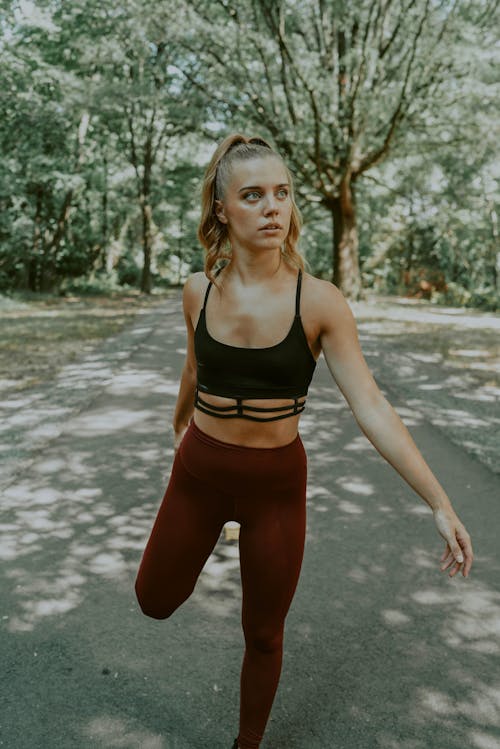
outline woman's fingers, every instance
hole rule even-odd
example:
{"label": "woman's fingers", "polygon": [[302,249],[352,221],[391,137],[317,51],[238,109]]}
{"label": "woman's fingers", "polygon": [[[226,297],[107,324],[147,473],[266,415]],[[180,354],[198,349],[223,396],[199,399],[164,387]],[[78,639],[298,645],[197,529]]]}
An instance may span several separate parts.
{"label": "woman's fingers", "polygon": [[448,568],[453,567],[448,575],[452,578],[460,568],[461,564],[455,560],[455,556],[451,553],[449,545],[447,544],[446,548],[441,558],[441,564],[440,568],[442,572],[446,571]]}
{"label": "woman's fingers", "polygon": [[461,564],[460,564],[457,562],[451,571],[450,570],[449,576],[452,577],[458,572],[460,571]]}
{"label": "woman's fingers", "polygon": [[470,536],[463,525],[459,525],[457,529],[457,536],[463,550],[465,561],[463,572],[464,577],[468,576],[472,563],[474,556]]}
{"label": "woman's fingers", "polygon": [[451,553],[449,545],[447,544],[443,553],[440,559],[440,562],[444,563],[444,562],[448,561],[449,556],[450,558]]}
{"label": "woman's fingers", "polygon": [[441,570],[445,570],[446,569],[453,563],[454,559],[453,555],[449,552],[449,548],[448,546],[441,558]]}
{"label": "woman's fingers", "polygon": [[445,549],[440,559],[441,565],[441,570],[444,571],[452,565],[452,568],[449,574],[451,578],[462,568],[462,573],[464,577],[468,576],[473,560],[473,554],[471,540],[467,531],[454,512],[454,511],[439,509],[434,511],[434,517],[438,530],[447,542]]}
{"label": "woman's fingers", "polygon": [[449,574],[451,578],[462,568],[462,573],[464,577],[467,577],[469,573],[473,558],[472,548],[465,548],[462,555],[463,561],[461,562],[457,561],[455,555],[449,551],[449,545],[447,545],[446,549],[441,558],[441,571],[445,572],[448,568],[452,567],[452,568]]}

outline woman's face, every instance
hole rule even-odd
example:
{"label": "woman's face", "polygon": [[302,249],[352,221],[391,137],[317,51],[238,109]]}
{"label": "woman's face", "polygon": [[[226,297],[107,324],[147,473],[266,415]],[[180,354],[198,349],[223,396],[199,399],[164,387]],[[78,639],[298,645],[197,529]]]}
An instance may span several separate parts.
{"label": "woman's face", "polygon": [[[248,249],[274,249],[282,245],[289,231],[292,209],[292,205],[287,175],[284,167],[280,160],[272,156],[235,162],[224,200],[216,202],[216,210],[219,220],[227,225],[229,240],[233,248],[238,246]],[[275,230],[264,230],[263,226],[270,223],[276,223],[280,227]]]}

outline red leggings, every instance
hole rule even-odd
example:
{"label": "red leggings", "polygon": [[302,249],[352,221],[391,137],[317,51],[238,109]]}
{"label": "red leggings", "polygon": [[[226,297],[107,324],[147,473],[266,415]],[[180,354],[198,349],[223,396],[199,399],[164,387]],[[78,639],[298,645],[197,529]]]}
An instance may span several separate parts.
{"label": "red leggings", "polygon": [[266,727],[281,673],[285,619],[295,592],[303,559],[306,525],[307,456],[299,434],[287,445],[271,448],[248,447],[220,441],[201,431],[192,420],[175,455],[168,485],[144,552],[135,583],[136,595],[143,613],[158,620],[169,617],[192,593],[199,575],[219,538],[226,521],[235,520],[240,524],[239,549],[242,590],[242,622],[245,644],[240,680],[240,717],[238,742],[241,749],[258,749]]}

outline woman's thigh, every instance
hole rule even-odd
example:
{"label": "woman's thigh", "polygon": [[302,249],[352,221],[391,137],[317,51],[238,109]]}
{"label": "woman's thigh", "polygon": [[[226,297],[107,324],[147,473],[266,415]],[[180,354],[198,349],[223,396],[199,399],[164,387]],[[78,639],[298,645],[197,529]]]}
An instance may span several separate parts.
{"label": "woman's thigh", "polygon": [[202,569],[217,542],[228,514],[227,499],[219,495],[217,491],[194,476],[186,469],[177,450],[173,464],[170,479],[145,548],[137,576],[135,587],[138,600],[144,613],[155,618],[167,618],[191,594]]}
{"label": "woman's thigh", "polygon": [[240,570],[242,585],[242,622],[247,642],[259,648],[273,647],[273,637],[279,642],[284,625],[284,621],[292,601],[300,574],[303,558],[306,529],[306,493],[305,482],[299,475],[296,485],[282,492],[275,490],[263,494],[252,502],[239,503],[241,524],[239,540],[240,560]]}

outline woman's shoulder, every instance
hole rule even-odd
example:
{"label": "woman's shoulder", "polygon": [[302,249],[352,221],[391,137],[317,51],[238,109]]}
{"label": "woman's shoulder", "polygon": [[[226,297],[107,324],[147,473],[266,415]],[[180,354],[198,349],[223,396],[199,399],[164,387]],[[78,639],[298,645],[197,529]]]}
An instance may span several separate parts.
{"label": "woman's shoulder", "polygon": [[208,282],[208,279],[204,271],[197,271],[199,272],[194,272],[189,275],[184,283],[184,289],[191,291],[201,287],[206,282]]}
{"label": "woman's shoulder", "polygon": [[302,272],[304,293],[305,291],[312,301],[316,300],[318,304],[325,304],[339,296],[343,296],[339,288],[329,280],[319,278],[305,271]]}
{"label": "woman's shoulder", "polygon": [[309,318],[318,328],[322,328],[327,321],[335,318],[342,313],[347,305],[346,299],[341,291],[335,284],[328,280],[322,279],[303,271],[303,291],[304,309]]}
{"label": "woman's shoulder", "polygon": [[197,308],[201,306],[200,301],[204,290],[208,284],[208,280],[203,270],[202,271],[191,273],[184,282],[183,291],[183,303],[185,311],[189,313],[192,316]]}

